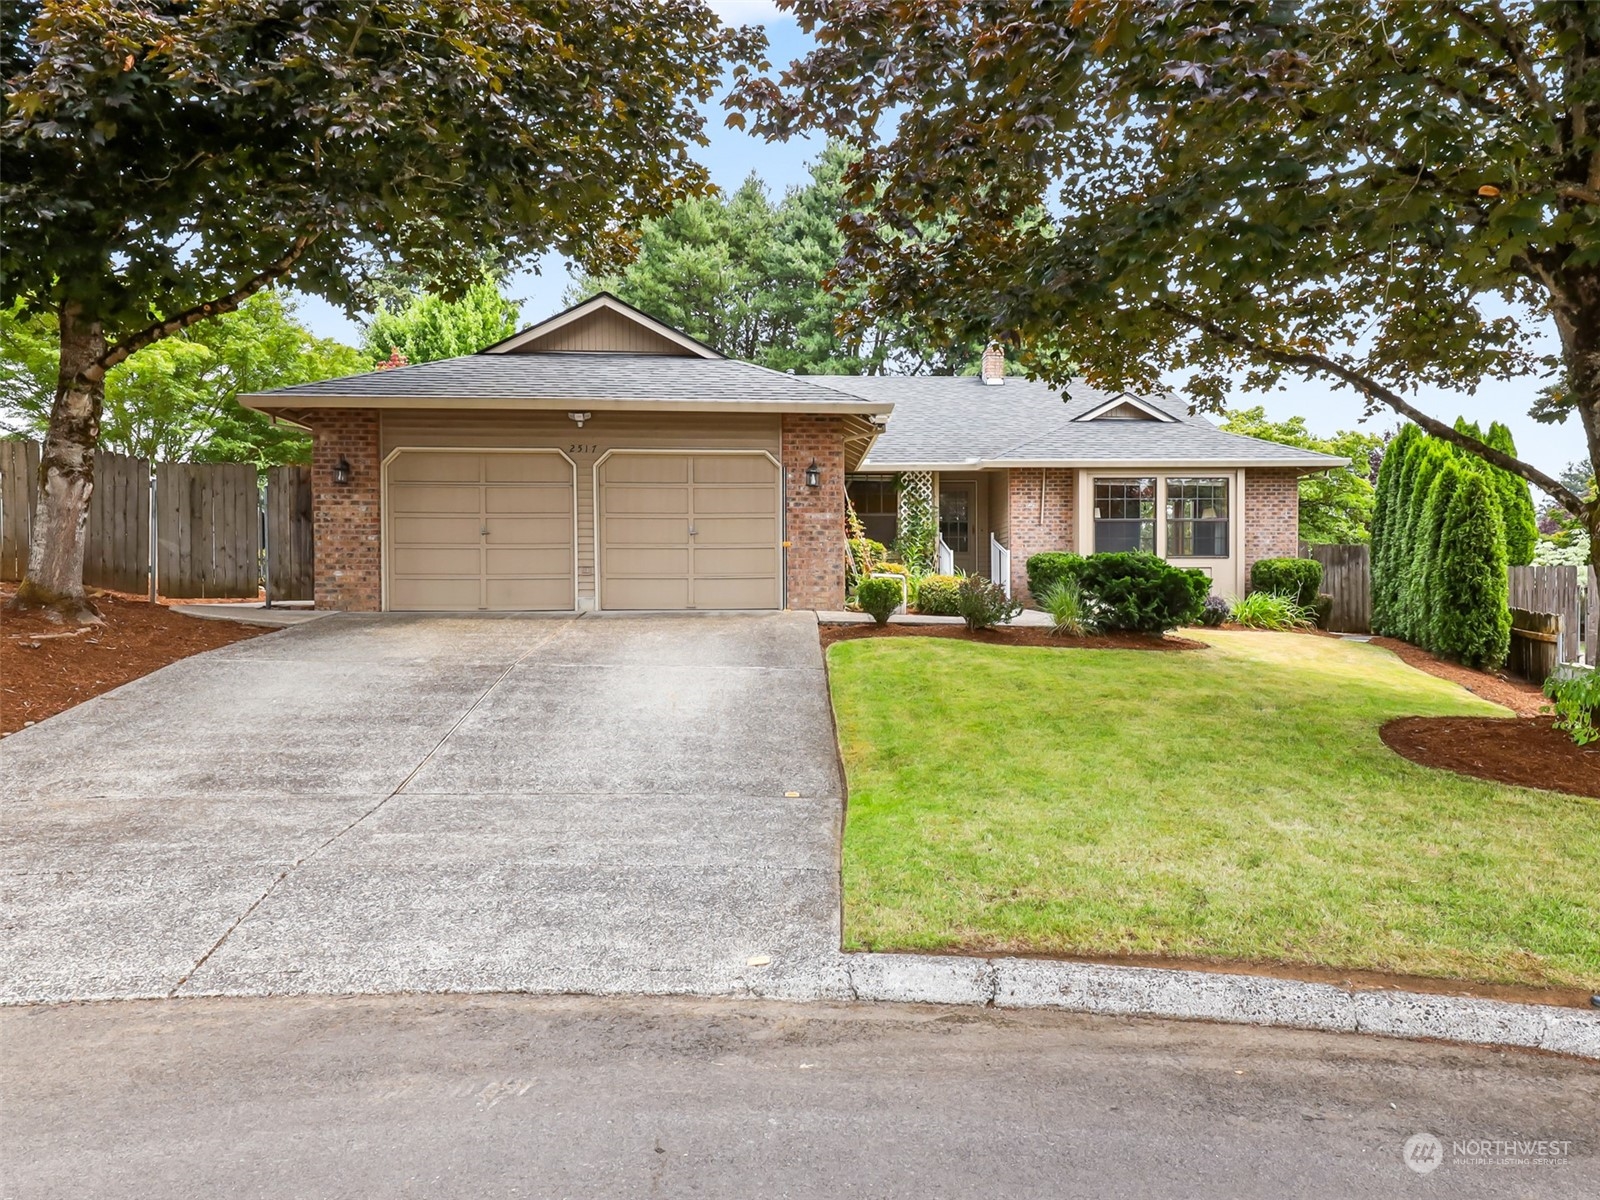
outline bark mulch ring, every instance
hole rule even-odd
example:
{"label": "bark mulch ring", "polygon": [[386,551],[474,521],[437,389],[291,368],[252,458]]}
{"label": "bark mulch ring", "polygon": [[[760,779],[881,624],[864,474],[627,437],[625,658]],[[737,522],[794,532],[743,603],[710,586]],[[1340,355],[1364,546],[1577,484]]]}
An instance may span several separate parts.
{"label": "bark mulch ring", "polygon": [[1458,684],[1477,696],[1510,709],[1522,717],[1539,716],[1548,704],[1539,687],[1529,682],[1501,674],[1481,671],[1439,658],[1429,652],[1397,639],[1382,636],[1372,638],[1370,644],[1389,650],[1415,669]]}
{"label": "bark mulch ring", "polygon": [[1600,799],[1600,746],[1579,747],[1547,717],[1488,718],[1410,717],[1390,721],[1379,729],[1381,740],[1398,754],[1414,762],[1496,782],[1567,793]]}
{"label": "bark mulch ring", "polygon": [[[75,626],[52,621],[38,612],[16,613],[0,609],[0,736],[7,735],[185,657],[266,633],[272,629],[224,621],[193,618],[137,598],[106,592],[92,592],[92,598],[104,621],[104,625]],[[13,584],[0,586],[0,605],[9,601],[16,590]]]}
{"label": "bark mulch ring", "polygon": [[971,632],[964,625],[852,624],[824,624],[819,627],[821,641],[824,648],[837,642],[862,638],[897,637],[936,637],[969,641],[992,646],[1021,646],[1057,649],[1126,649],[1152,651],[1179,651],[1205,648],[1205,643],[1179,637],[1132,634],[1108,634],[1073,637],[1056,635],[1050,629],[1034,626],[1011,626]]}

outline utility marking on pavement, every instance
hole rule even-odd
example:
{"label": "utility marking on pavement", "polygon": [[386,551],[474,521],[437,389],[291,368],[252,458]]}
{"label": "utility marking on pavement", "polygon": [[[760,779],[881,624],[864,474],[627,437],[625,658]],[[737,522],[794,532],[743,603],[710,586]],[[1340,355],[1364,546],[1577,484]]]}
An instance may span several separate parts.
{"label": "utility marking on pavement", "polygon": [[555,625],[547,636],[531,645],[496,677],[438,740],[434,746],[393,790],[364,812],[283,870],[174,985],[167,995],[168,999],[176,997],[179,991],[227,941],[236,929],[256,911],[293,872],[376,813],[405,788],[431,760],[448,739],[512,671],[567,629],[565,621]]}

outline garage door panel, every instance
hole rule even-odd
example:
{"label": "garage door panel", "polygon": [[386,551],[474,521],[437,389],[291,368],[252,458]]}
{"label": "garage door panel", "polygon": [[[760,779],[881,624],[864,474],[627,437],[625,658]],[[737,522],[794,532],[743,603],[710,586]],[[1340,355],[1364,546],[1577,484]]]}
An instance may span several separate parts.
{"label": "garage door panel", "polygon": [[424,578],[396,578],[391,581],[390,594],[390,607],[394,609],[416,611],[474,611],[480,608],[480,585],[477,576],[470,578],[438,579]]}
{"label": "garage door panel", "polygon": [[624,577],[686,576],[690,573],[691,551],[686,547],[640,548],[632,547],[610,547],[607,552],[607,576]]}
{"label": "garage door panel", "polygon": [[723,517],[707,518],[696,518],[696,545],[739,545],[756,544],[772,546],[777,543],[778,524],[775,517]]}
{"label": "garage door panel", "polygon": [[691,605],[690,584],[687,577],[669,578],[614,578],[608,575],[603,598],[605,608],[609,610],[661,610],[686,609]]}
{"label": "garage door panel", "polygon": [[631,483],[666,484],[687,484],[690,480],[690,464],[688,459],[679,455],[622,454],[609,457],[602,467],[603,482],[608,485],[621,485]]}
{"label": "garage door panel", "polygon": [[504,545],[542,546],[570,552],[572,537],[572,524],[569,516],[551,517],[526,517],[492,516],[485,519],[489,545]]}
{"label": "garage door panel", "polygon": [[487,487],[484,491],[484,500],[487,513],[546,514],[561,514],[570,517],[572,510],[572,492],[570,487],[558,488],[547,486],[508,486]]}
{"label": "garage door panel", "polygon": [[461,545],[465,543],[477,544],[480,538],[481,522],[479,516],[440,516],[396,515],[390,524],[394,548],[418,544]]}
{"label": "garage door panel", "polygon": [[775,488],[719,487],[695,487],[692,502],[695,515],[734,513],[748,515],[754,513],[775,512],[776,506]]}
{"label": "garage door panel", "polygon": [[693,591],[695,609],[766,609],[778,607],[780,600],[775,579],[720,579],[696,578]]}
{"label": "garage door panel", "polygon": [[[484,550],[483,567],[486,577],[504,577],[521,576],[558,579],[570,584],[570,577],[560,556],[551,552],[551,548],[529,547],[490,547]],[[570,607],[571,595],[565,607]]]}
{"label": "garage door panel", "polygon": [[627,545],[663,545],[686,546],[689,539],[689,522],[687,517],[650,518],[638,517],[617,517],[608,515],[603,522],[602,538],[606,546]]}
{"label": "garage door panel", "polygon": [[573,468],[569,461],[560,454],[547,452],[536,454],[491,454],[485,456],[484,479],[491,483],[543,483],[560,485],[564,488],[570,488]]}
{"label": "garage door panel", "polygon": [[571,609],[573,602],[571,578],[550,579],[540,578],[490,578],[486,580],[486,608],[492,611],[546,611]]}
{"label": "garage door panel", "polygon": [[476,485],[469,486],[430,484],[391,485],[388,496],[391,511],[395,513],[467,513],[475,515],[479,512],[481,489]]}
{"label": "garage door panel", "polygon": [[481,566],[481,554],[477,545],[469,546],[435,547],[397,546],[391,549],[391,571],[394,576],[476,576]]}
{"label": "garage door panel", "polygon": [[778,554],[775,548],[720,548],[697,546],[693,554],[693,573],[698,577],[725,576],[738,576],[776,578],[778,569]]}
{"label": "garage door panel", "polygon": [[769,490],[775,483],[778,469],[768,458],[757,455],[709,455],[695,457],[693,461],[693,478],[697,484],[766,484]]}
{"label": "garage door panel", "polygon": [[606,489],[606,510],[609,515],[622,515],[687,514],[690,510],[690,493],[688,488],[669,486],[654,488],[608,485]]}
{"label": "garage door panel", "polygon": [[397,482],[479,482],[482,475],[484,455],[470,454],[400,452],[390,465],[388,478],[391,485]]}

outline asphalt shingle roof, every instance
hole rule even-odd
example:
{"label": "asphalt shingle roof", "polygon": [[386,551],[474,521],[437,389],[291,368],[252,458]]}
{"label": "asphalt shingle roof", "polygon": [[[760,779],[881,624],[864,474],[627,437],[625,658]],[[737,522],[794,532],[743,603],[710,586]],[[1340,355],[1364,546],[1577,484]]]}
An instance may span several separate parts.
{"label": "asphalt shingle roof", "polygon": [[1044,383],[1009,376],[1001,386],[986,385],[976,377],[876,376],[816,377],[815,381],[868,399],[893,402],[894,409],[886,430],[874,444],[861,469],[892,469],[961,464],[1136,462],[1197,462],[1263,466],[1333,467],[1344,461],[1335,457],[1224,432],[1203,417],[1190,415],[1184,402],[1170,395],[1139,396],[1140,401],[1169,415],[1173,421],[1099,419],[1081,422],[1075,419],[1114,400],[1119,396],[1074,380],[1062,392]]}

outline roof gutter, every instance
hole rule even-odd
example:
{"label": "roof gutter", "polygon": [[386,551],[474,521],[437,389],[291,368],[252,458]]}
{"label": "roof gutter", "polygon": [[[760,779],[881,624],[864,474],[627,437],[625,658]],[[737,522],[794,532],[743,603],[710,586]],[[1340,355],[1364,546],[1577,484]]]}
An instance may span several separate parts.
{"label": "roof gutter", "polygon": [[237,398],[242,405],[256,411],[315,409],[422,409],[460,411],[506,410],[565,411],[577,406],[593,411],[621,411],[727,413],[833,413],[886,416],[893,411],[893,403],[846,399],[834,400],[745,400],[731,401],[684,399],[570,397],[560,398],[485,398],[456,396],[342,395],[268,393],[241,394]]}

